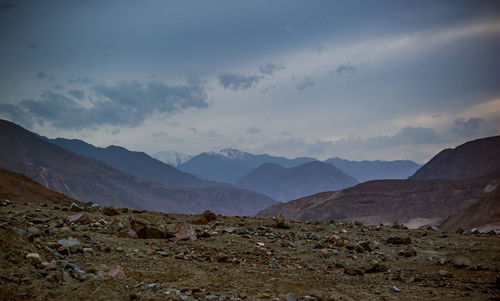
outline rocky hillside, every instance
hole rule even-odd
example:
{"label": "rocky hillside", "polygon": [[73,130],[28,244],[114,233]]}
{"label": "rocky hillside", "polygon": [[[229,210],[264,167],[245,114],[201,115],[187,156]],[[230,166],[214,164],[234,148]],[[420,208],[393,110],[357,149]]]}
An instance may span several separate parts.
{"label": "rocky hillside", "polygon": [[[481,217],[473,217],[471,211],[465,209],[476,203],[492,198],[498,201],[495,197],[495,191],[491,191],[485,188],[494,180],[500,178],[500,169],[492,173],[500,158],[494,156],[499,150],[492,147],[498,141],[498,137],[493,137],[470,142],[456,148],[456,151],[446,151],[439,154],[419,170],[429,174],[439,175],[443,167],[435,162],[446,162],[446,165],[470,166],[465,174],[475,178],[456,180],[439,180],[435,179],[417,180],[412,177],[413,180],[390,180],[370,181],[345,190],[327,192],[302,198],[288,203],[275,205],[260,212],[258,216],[270,217],[280,213],[290,218],[301,220],[362,220],[368,223],[393,222],[403,222],[412,227],[417,227],[428,224],[438,225],[448,217],[462,211],[462,220],[459,226],[471,224],[478,226],[492,223],[495,215],[486,217],[481,221]],[[483,149],[482,159],[474,159],[475,165],[467,165],[461,161],[466,157],[473,158],[465,155],[464,149],[473,150]],[[448,229],[452,229],[453,222],[447,222]],[[458,177],[458,171],[451,174]],[[432,172],[433,168],[437,168],[437,172]],[[444,161],[439,158],[449,158]]]}
{"label": "rocky hillside", "polygon": [[249,173],[237,181],[235,185],[244,188],[262,193],[267,195],[278,201],[287,201],[292,200],[309,195],[332,190],[337,190],[353,186],[358,183],[357,180],[330,164],[318,161],[314,161],[291,168],[284,168],[277,164],[269,163],[264,164]]}
{"label": "rocky hillside", "polygon": [[178,215],[108,208],[86,208],[81,212],[72,212],[61,206],[18,205],[14,207],[4,202],[0,212],[0,300],[187,300],[191,301],[206,300],[289,300],[309,301],[332,300],[426,300],[496,300],[500,291],[500,237],[493,234],[447,233],[425,230],[408,230],[400,226],[367,226],[360,223],[302,222],[286,222],[279,218],[275,221],[270,219],[215,216],[209,212],[201,216]]}
{"label": "rocky hillside", "polygon": [[12,172],[3,168],[0,168],[0,199],[7,199],[15,203],[21,203],[32,202],[46,204],[54,204],[69,205],[72,203],[79,203],[79,202],[65,195],[48,189],[24,175]]}
{"label": "rocky hillside", "polygon": [[500,136],[495,136],[468,142],[459,146],[454,149],[446,149],[442,151],[434,157],[414,174],[410,179],[457,179],[465,179],[483,176],[500,170]]}
{"label": "rocky hillside", "polygon": [[483,189],[486,185],[484,181],[472,181],[430,180],[421,181],[411,180],[381,180],[363,183],[351,188],[338,191],[321,193],[296,200],[283,204],[277,204],[260,212],[257,216],[270,217],[280,213],[290,218],[303,221],[312,220],[359,220],[372,224],[399,222],[418,227],[427,224],[437,224],[453,213],[465,208],[473,202],[486,196]]}
{"label": "rocky hillside", "polygon": [[[78,155],[61,148],[14,124],[6,121],[0,121],[0,166],[25,175],[48,188],[65,194],[83,202],[91,201],[101,204],[168,212],[196,213],[211,209],[213,205],[224,209],[218,213],[229,215],[250,215],[274,203],[272,199],[263,195],[245,190],[241,191],[241,199],[223,198],[224,194],[216,193],[212,194],[208,193],[203,195],[194,190],[174,188],[152,181],[137,178],[109,166],[99,161]],[[220,188],[214,188],[216,192]]]}
{"label": "rocky hillside", "polygon": [[446,231],[458,229],[469,229],[476,228],[482,231],[488,231],[496,229],[500,229],[500,177],[491,182],[484,188],[485,192],[489,192],[485,197],[447,218],[440,226],[440,228]]}

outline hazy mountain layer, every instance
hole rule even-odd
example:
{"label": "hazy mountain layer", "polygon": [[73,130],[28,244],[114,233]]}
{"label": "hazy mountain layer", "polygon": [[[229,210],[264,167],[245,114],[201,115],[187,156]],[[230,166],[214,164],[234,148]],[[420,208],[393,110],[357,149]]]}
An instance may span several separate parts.
{"label": "hazy mountain layer", "polygon": [[335,157],[324,161],[332,164],[346,173],[354,177],[360,182],[364,182],[372,180],[391,179],[406,179],[415,173],[421,165],[409,160],[383,161],[378,160],[374,161],[351,161]]}
{"label": "hazy mountain layer", "polygon": [[321,192],[346,188],[357,184],[358,181],[330,164],[318,161],[314,161],[291,168],[285,168],[277,164],[270,163],[266,163],[253,170],[236,182],[237,186],[266,194],[279,201],[287,201],[296,199],[305,196]]}

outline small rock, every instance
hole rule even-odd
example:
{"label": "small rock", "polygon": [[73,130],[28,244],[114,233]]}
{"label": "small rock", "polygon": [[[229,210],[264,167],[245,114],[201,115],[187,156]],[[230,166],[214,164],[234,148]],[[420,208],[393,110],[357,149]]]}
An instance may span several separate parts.
{"label": "small rock", "polygon": [[284,301],[297,301],[297,299],[296,295],[292,292],[289,293],[284,296]]}
{"label": "small rock", "polygon": [[79,212],[84,211],[84,208],[80,207],[79,205],[75,203],[71,203],[69,210],[72,212]]}
{"label": "small rock", "polygon": [[391,291],[395,292],[399,292],[402,290],[396,286],[392,286],[391,289]]}
{"label": "small rock", "polygon": [[193,222],[195,224],[200,224],[198,225],[207,224],[212,221],[217,220],[217,215],[211,211],[210,210],[206,210],[198,219]]}
{"label": "small rock", "polygon": [[387,265],[379,263],[375,263],[375,264],[365,271],[368,273],[374,273],[385,272],[389,270],[389,267]]}
{"label": "small rock", "polygon": [[165,257],[170,255],[166,252],[164,251],[156,251],[155,254]]}
{"label": "small rock", "polygon": [[366,251],[369,252],[371,252],[375,250],[374,244],[369,241],[365,241],[358,244]]}
{"label": "small rock", "polygon": [[399,252],[400,257],[401,256],[408,257],[412,257],[417,255],[417,253],[415,249],[411,248],[411,249],[404,250]]}
{"label": "small rock", "polygon": [[438,232],[439,230],[439,228],[435,226],[428,226],[426,229],[430,231]]}
{"label": "small rock", "polygon": [[113,267],[108,271],[107,275],[113,278],[125,278],[125,273],[122,267],[118,265]]}
{"label": "small rock", "polygon": [[135,231],[130,229],[131,230],[118,232],[117,236],[123,238],[139,238],[139,237]]}
{"label": "small rock", "polygon": [[26,255],[26,259],[28,259],[31,263],[36,264],[41,264],[42,262],[42,260],[40,254],[36,253],[29,253]]}
{"label": "small rock", "polygon": [[402,244],[407,245],[412,243],[411,238],[408,236],[404,237],[394,236],[390,236],[386,241],[386,243],[391,244],[400,245]]}
{"label": "small rock", "polygon": [[76,253],[81,250],[81,242],[77,239],[70,237],[67,239],[58,240],[57,243],[59,244],[60,248],[58,251],[61,253],[67,253],[69,254]]}
{"label": "small rock", "polygon": [[279,228],[289,228],[289,226],[285,218],[282,214],[277,214],[275,217],[276,227]]}
{"label": "small rock", "polygon": [[88,224],[92,221],[91,220],[88,214],[84,212],[67,217],[65,220],[71,224]]}
{"label": "small rock", "polygon": [[115,216],[120,214],[115,208],[111,207],[104,207],[102,212],[103,212],[104,215],[111,216]]}

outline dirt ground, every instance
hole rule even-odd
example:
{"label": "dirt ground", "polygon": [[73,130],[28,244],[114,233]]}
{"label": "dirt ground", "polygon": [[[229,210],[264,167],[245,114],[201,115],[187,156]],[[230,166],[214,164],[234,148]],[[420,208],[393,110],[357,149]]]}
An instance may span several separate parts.
{"label": "dirt ground", "polygon": [[[417,300],[499,300],[500,236],[492,234],[469,234],[447,233],[429,230],[409,230],[393,226],[366,226],[359,223],[313,222],[288,222],[288,227],[278,228],[274,219],[220,216],[206,224],[193,224],[200,216],[142,212],[118,209],[115,216],[105,215],[102,208],[89,208],[82,212],[72,212],[59,206],[31,204],[19,205],[8,204],[0,208],[0,300],[256,300]],[[165,225],[188,223],[196,231],[197,239],[179,240],[174,237],[150,239],[120,237],[130,226],[129,220],[140,220],[146,224],[161,228]],[[89,218],[79,224],[67,222],[67,217],[84,213]],[[70,247],[60,240],[69,239],[77,244]]]}

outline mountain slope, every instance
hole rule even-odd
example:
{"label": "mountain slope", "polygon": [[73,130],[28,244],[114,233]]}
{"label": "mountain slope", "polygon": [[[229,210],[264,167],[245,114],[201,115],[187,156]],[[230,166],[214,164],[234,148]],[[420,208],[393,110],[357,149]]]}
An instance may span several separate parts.
{"label": "mountain slope", "polygon": [[270,196],[279,201],[286,201],[296,199],[308,195],[330,190],[337,190],[352,186],[358,183],[357,180],[338,169],[334,166],[330,164],[318,161],[314,161],[288,169],[272,163],[266,163],[253,170],[236,182],[236,186],[260,192]]}
{"label": "mountain slope", "polygon": [[78,155],[61,148],[20,127],[8,121],[0,120],[0,166],[25,175],[40,183],[48,188],[65,194],[81,201],[90,201],[105,205],[111,205],[160,211],[184,213],[197,213],[210,208],[210,204],[215,202],[219,208],[225,208],[217,213],[231,215],[247,215],[252,214],[259,210],[255,203],[257,199],[270,206],[274,200],[260,194],[247,191],[241,192],[246,198],[239,200],[220,198],[210,199],[209,195],[205,196],[193,190],[174,188],[148,180],[139,179],[96,160]]}
{"label": "mountain slope", "polygon": [[30,202],[46,204],[61,204],[70,205],[72,202],[77,203],[79,202],[65,195],[48,189],[24,175],[7,170],[3,168],[0,168],[0,199],[7,199],[15,203],[21,203]]}
{"label": "mountain slope", "polygon": [[200,188],[205,187],[228,186],[224,184],[200,179],[188,173],[177,170],[176,168],[157,160],[142,152],[130,151],[122,147],[113,145],[105,148],[99,148],[80,140],[59,138],[50,140],[55,144],[67,150],[78,154],[101,161],[112,167],[143,179],[146,179],[170,186],[184,188]]}
{"label": "mountain slope", "polygon": [[[472,178],[457,180],[444,179],[400,180],[387,180],[369,181],[347,189],[322,193],[303,198],[284,204],[277,204],[258,213],[259,216],[271,216],[277,213],[281,213],[293,219],[306,220],[326,220],[330,219],[347,220],[363,220],[369,223],[392,222],[404,222],[414,227],[420,226],[427,223],[438,224],[448,217],[490,198],[496,198],[491,190],[485,189],[493,179],[500,179],[500,169],[492,170],[499,164],[500,156],[494,156],[499,151],[491,147],[484,147],[486,140],[490,146],[492,141],[496,141],[497,137],[477,140],[467,143],[467,149],[472,150],[483,149],[482,155],[474,159],[474,165],[468,163],[466,173]],[[461,160],[474,155],[465,153],[462,145],[453,150],[444,152],[449,160],[444,161],[450,167],[454,165],[464,166]],[[442,157],[443,151],[421,168],[431,175],[442,174],[443,167],[436,158]],[[460,216],[462,225],[475,218],[470,210],[465,212],[469,212]],[[452,172],[449,176],[456,176],[458,172]]]}
{"label": "mountain slope", "polygon": [[325,162],[332,164],[346,173],[354,177],[360,182],[364,182],[372,180],[391,179],[406,179],[415,173],[421,165],[409,160],[383,161],[350,161],[336,157],[325,160]]}
{"label": "mountain slope", "polygon": [[494,172],[500,168],[500,135],[476,140],[465,143],[453,149],[446,149],[442,151],[434,157],[426,164],[417,171],[410,179],[463,179],[477,177]]}
{"label": "mountain slope", "polygon": [[314,159],[305,157],[290,159],[282,157],[277,157],[264,154],[257,155],[229,148],[216,152],[205,152],[193,157],[188,161],[179,166],[180,170],[193,174],[202,178],[221,182],[234,183],[253,169],[265,163],[274,163],[288,168],[297,166],[304,163],[314,161]]}
{"label": "mountain slope", "polygon": [[440,228],[446,231],[450,231],[458,229],[466,229],[477,228],[483,231],[488,231],[498,229],[500,229],[500,178],[498,178],[485,187],[485,192],[489,192],[484,198],[461,210],[447,218],[440,226]]}

